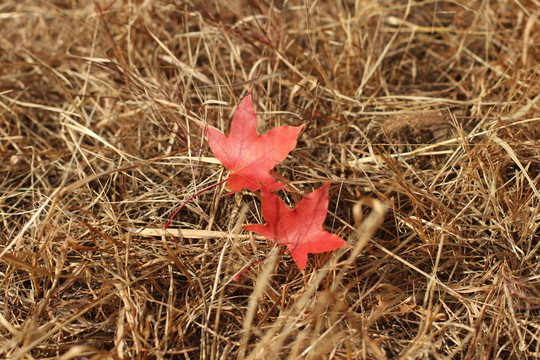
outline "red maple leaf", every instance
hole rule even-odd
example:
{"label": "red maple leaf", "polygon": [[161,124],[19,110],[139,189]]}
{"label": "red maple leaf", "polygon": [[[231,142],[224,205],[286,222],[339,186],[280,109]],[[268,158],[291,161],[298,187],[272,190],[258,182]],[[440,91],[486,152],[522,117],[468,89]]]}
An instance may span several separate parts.
{"label": "red maple leaf", "polygon": [[329,200],[328,192],[330,183],[326,183],[325,185],[304,197],[292,211],[282,202],[278,196],[263,188],[262,193],[262,208],[263,216],[267,223],[266,225],[258,224],[243,226],[245,230],[252,231],[270,240],[287,246],[287,249],[301,271],[306,267],[308,253],[319,253],[347,247],[345,241],[340,237],[323,230],[323,223],[326,217]]}
{"label": "red maple leaf", "polygon": [[262,186],[273,192],[286,188],[286,185],[278,182],[268,173],[277,164],[283,161],[296,145],[298,135],[304,125],[296,127],[290,126],[284,126],[273,129],[264,135],[258,135],[256,130],[257,120],[250,93],[240,103],[234,114],[231,125],[230,135],[226,136],[217,130],[209,128],[205,131],[211,149],[217,159],[227,168],[231,171],[226,186],[231,189],[231,194],[246,188],[252,191],[258,190]]}

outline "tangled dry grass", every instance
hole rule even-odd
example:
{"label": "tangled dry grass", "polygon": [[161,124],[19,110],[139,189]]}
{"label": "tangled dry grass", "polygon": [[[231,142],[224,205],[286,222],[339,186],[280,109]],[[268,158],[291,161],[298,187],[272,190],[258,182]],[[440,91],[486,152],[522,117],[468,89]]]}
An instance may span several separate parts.
{"label": "tangled dry grass", "polygon": [[[0,4],[0,282],[0,352],[4,358],[227,359],[540,359],[540,3],[536,0],[504,1],[262,1],[64,1],[6,0]],[[161,228],[177,205],[194,193],[228,175],[209,150],[200,126],[208,124],[227,131],[236,104],[251,89],[262,131],[281,125],[307,124],[297,147],[275,173],[294,190],[279,195],[292,206],[306,193],[331,180],[331,205],[325,228],[345,238],[353,248],[311,257],[305,272],[300,274],[288,255],[279,256],[273,244],[244,232],[240,226],[261,221],[260,202],[254,193],[226,196],[223,186],[202,194],[187,206],[175,220],[169,233]],[[236,283],[231,278],[247,264],[270,253],[270,258],[248,270]],[[360,200],[364,205],[356,211],[357,224],[352,209]]]}

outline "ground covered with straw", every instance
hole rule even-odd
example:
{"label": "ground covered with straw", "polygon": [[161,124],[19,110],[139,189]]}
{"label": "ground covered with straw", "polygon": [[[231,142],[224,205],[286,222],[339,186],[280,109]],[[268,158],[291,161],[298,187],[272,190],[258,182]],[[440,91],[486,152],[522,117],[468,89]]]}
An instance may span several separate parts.
{"label": "ground covered with straw", "polygon": [[[0,2],[0,357],[14,359],[52,358],[80,359],[540,359],[540,3],[536,1],[282,1],[146,1],[8,0]],[[272,174],[290,188],[277,193],[290,207],[330,180],[330,205],[324,229],[343,237],[351,248],[311,256],[303,273],[279,245],[241,229],[243,225],[263,222],[259,194],[246,191],[228,197],[224,184],[199,195],[176,216],[167,231],[162,226],[178,206],[195,193],[226,178],[228,172],[213,155],[203,134],[204,125],[228,132],[235,106],[251,90],[262,133],[278,126],[305,124],[296,148]],[[254,264],[236,281],[232,278],[250,264]]]}

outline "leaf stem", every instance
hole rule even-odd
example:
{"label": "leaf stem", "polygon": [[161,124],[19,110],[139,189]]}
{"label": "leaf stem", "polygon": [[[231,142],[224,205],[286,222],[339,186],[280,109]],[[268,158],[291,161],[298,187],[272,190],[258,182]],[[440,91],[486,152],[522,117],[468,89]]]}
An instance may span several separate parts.
{"label": "leaf stem", "polygon": [[224,183],[229,179],[227,178],[217,183],[203,189],[198,192],[192,196],[181,205],[173,214],[168,220],[166,224],[164,225],[164,229],[167,229],[172,221],[172,220],[178,213],[181,209],[193,199],[204,192],[209,190],[220,185]]}

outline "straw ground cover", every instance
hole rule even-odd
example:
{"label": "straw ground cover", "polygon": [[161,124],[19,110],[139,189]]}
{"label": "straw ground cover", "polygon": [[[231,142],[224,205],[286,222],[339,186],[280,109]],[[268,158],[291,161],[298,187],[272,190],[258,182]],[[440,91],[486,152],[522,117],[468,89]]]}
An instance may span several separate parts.
{"label": "straw ground cover", "polygon": [[[0,356],[15,359],[47,358],[310,359],[531,359],[540,357],[540,24],[539,1],[188,1],[61,1],[7,0],[0,3]],[[200,190],[225,178],[228,174],[210,152],[200,124],[228,131],[233,110],[248,90],[253,92],[261,133],[277,126],[306,124],[296,149],[275,170],[275,176],[292,188],[278,195],[292,207],[306,194],[330,181],[330,207],[324,228],[346,239],[351,248],[311,256],[304,273],[275,244],[240,229],[262,221],[259,196],[248,191],[228,197],[222,185],[202,194],[183,209],[166,232],[161,228],[178,204]],[[267,255],[268,259],[251,267],[237,282],[231,280],[244,266]]]}

